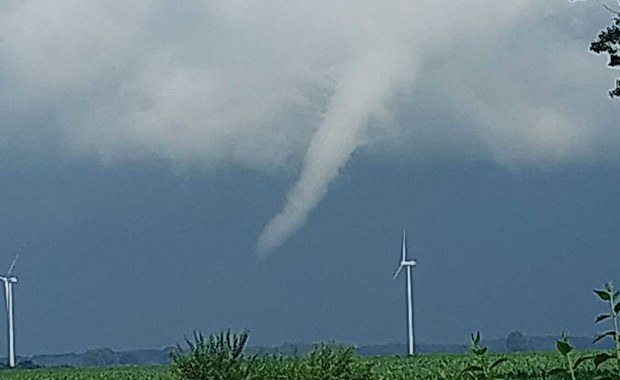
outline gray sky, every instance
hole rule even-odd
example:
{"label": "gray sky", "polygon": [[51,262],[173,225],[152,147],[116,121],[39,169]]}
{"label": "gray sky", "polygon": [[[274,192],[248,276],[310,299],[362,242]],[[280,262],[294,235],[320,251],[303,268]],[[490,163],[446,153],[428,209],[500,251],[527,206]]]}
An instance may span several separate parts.
{"label": "gray sky", "polygon": [[131,3],[9,1],[0,6],[0,118],[1,238],[7,267],[20,245],[27,245],[17,268],[20,280],[16,296],[19,351],[29,353],[81,350],[96,346],[123,348],[170,345],[194,329],[251,328],[255,344],[334,339],[355,343],[394,342],[403,338],[403,284],[390,281],[397,260],[400,230],[408,228],[412,250],[420,262],[417,280],[419,338],[425,342],[462,342],[473,329],[496,337],[519,327],[527,333],[593,333],[592,317],[599,311],[588,290],[613,277],[612,268],[617,267],[618,150],[620,135],[616,127],[617,104],[605,96],[616,75],[605,66],[606,58],[587,53],[588,42],[610,21],[610,15],[593,3],[473,0],[462,4],[423,0],[380,3],[369,1],[217,1],[180,4],[168,1]]}

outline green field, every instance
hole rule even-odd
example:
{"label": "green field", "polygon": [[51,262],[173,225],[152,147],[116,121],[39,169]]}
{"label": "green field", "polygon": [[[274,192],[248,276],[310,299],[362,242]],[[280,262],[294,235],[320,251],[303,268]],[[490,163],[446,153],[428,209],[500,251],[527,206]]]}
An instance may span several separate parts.
{"label": "green field", "polygon": [[4,370],[0,371],[0,379],[31,380],[58,380],[62,379],[71,380],[100,379],[99,380],[121,380],[169,379],[173,379],[172,373],[169,367],[127,367],[105,368],[90,368],[86,369],[80,368],[38,369],[30,370]]}
{"label": "green field", "polygon": [[[460,372],[472,362],[472,355],[421,355],[413,358],[397,357],[360,358],[355,360],[361,365],[371,364],[372,379],[382,380],[449,379],[466,379]],[[175,379],[172,367],[122,367],[103,369],[48,369],[26,370],[5,370],[0,372],[0,379],[15,380],[72,379],[77,380],[88,379],[117,380]],[[563,359],[558,353],[521,353],[517,354],[490,356],[490,361],[500,357],[506,357],[510,360],[497,367],[496,377],[511,379],[561,379],[567,377],[547,375],[550,370],[563,366]],[[299,360],[291,359],[261,359],[256,364],[264,368],[261,378],[268,380],[301,379],[293,368]],[[591,379],[606,373],[611,375],[614,367],[607,363],[596,374],[592,364],[588,363],[578,370],[577,379]],[[353,379],[349,377],[338,377],[331,380],[342,379]],[[306,379],[320,380],[313,376]],[[290,371],[290,375],[285,374]]]}

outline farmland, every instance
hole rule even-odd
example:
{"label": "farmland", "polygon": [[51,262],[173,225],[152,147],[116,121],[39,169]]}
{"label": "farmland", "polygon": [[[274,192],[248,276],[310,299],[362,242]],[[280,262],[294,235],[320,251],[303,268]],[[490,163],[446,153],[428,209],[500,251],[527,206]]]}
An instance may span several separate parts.
{"label": "farmland", "polygon": [[[472,363],[472,355],[421,355],[413,358],[394,357],[356,358],[354,365],[370,366],[370,379],[383,380],[407,380],[454,379],[469,378],[462,375],[461,371]],[[10,380],[84,380],[88,379],[117,380],[175,379],[173,368],[166,366],[155,366],[153,367],[121,367],[102,369],[75,369],[71,368],[4,371],[0,373],[0,378]],[[517,353],[499,356],[489,356],[491,360],[500,357],[508,358],[508,361],[499,365],[494,376],[509,379],[562,379],[562,376],[550,376],[549,372],[564,365],[562,358],[558,353]],[[257,361],[256,365],[260,368],[260,379],[320,379],[314,376],[301,377],[300,362],[307,359],[285,359],[265,358]],[[606,373],[611,375],[613,366],[606,364],[599,370],[595,372],[592,364],[588,363],[577,371],[577,379],[590,379]],[[332,379],[354,379],[354,377],[343,376]]]}

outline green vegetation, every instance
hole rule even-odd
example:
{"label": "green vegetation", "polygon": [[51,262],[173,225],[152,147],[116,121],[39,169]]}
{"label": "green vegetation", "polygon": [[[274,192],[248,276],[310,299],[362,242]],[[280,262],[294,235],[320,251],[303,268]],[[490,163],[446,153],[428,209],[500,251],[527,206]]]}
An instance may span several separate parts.
{"label": "green vegetation", "polygon": [[606,303],[609,309],[607,313],[601,314],[596,318],[595,322],[600,323],[609,319],[612,325],[612,329],[595,337],[594,342],[597,342],[604,338],[611,338],[615,343],[615,348],[612,353],[600,353],[593,356],[593,360],[596,367],[608,361],[615,359],[615,363],[618,376],[620,377],[620,332],[618,326],[618,314],[620,311],[619,291],[615,291],[612,282],[608,282],[603,289],[595,289],[594,292],[599,298],[601,300]]}
{"label": "green vegetation", "polygon": [[187,348],[179,346],[172,356],[173,362],[172,366],[174,374],[180,379],[187,380],[241,380],[260,379],[321,380],[325,379],[360,380],[371,380],[372,362],[359,360],[353,348],[345,346],[324,344],[317,346],[308,354],[300,358],[287,358],[277,355],[268,355],[260,357],[256,355],[247,357],[244,353],[248,338],[248,332],[244,331],[238,334],[228,331],[212,335],[207,340],[201,333],[195,333],[192,340],[186,339]]}
{"label": "green vegetation", "polygon": [[[609,58],[608,66],[614,68],[620,67],[620,53],[618,49],[618,45],[620,42],[620,14],[616,11],[606,6],[608,10],[615,14],[612,24],[602,31],[599,34],[590,44],[590,51],[591,51],[597,54],[607,54]],[[608,92],[608,93],[611,98],[620,97],[620,80],[616,80],[616,86]]]}
{"label": "green vegetation", "polygon": [[549,372],[550,375],[562,375],[562,377],[570,377],[571,380],[576,380],[576,374],[580,366],[587,361],[594,357],[591,355],[586,355],[576,358],[573,357],[575,349],[570,343],[568,336],[564,331],[561,339],[557,340],[556,345],[556,351],[565,359],[565,366],[558,368],[556,368]]}
{"label": "green vegetation", "polygon": [[148,380],[171,380],[176,379],[173,375],[171,369],[163,366],[157,367],[126,367],[104,368],[69,368],[47,369],[19,370],[0,370],[0,379],[15,380]]}
{"label": "green vegetation", "polygon": [[242,380],[252,378],[253,373],[255,356],[248,359],[243,355],[248,338],[247,330],[239,334],[234,334],[229,331],[212,335],[207,339],[200,333],[194,333],[193,341],[186,339],[187,348],[179,347],[172,355],[174,369],[177,376],[182,379],[189,380]]}
{"label": "green vegetation", "polygon": [[[471,378],[461,372],[472,364],[472,355],[421,355],[413,358],[403,357],[385,357],[363,358],[353,355],[345,347],[322,346],[329,347],[326,351],[319,349],[314,357],[288,358],[276,356],[256,358],[252,366],[256,366],[253,379],[278,380],[324,379],[335,380],[345,379],[400,380],[454,380]],[[91,379],[100,380],[177,380],[182,379],[172,367],[161,366],[157,367],[118,367],[103,369],[59,369],[9,370],[0,371],[0,379],[15,380],[83,380]],[[564,368],[564,358],[557,353],[517,353],[502,355],[487,354],[490,363],[503,357],[510,360],[497,366],[493,373],[496,379],[533,379],[537,380],[571,379],[552,370],[556,368]],[[600,377],[617,378],[615,368],[610,362],[602,364],[597,370],[591,361],[586,361],[576,373],[576,380],[588,380]],[[330,358],[346,358],[339,362],[332,363]]]}
{"label": "green vegetation", "polygon": [[462,372],[463,377],[469,379],[491,380],[499,377],[497,370],[498,366],[508,361],[508,357],[500,357],[491,361],[488,354],[488,348],[482,345],[480,331],[471,335],[471,341],[469,351],[473,358],[473,363],[464,369]]}

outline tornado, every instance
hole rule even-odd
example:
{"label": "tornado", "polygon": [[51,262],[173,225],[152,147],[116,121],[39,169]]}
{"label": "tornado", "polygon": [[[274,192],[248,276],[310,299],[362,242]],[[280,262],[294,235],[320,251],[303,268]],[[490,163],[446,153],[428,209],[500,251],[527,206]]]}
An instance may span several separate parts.
{"label": "tornado", "polygon": [[314,134],[305,154],[298,179],[288,193],[281,211],[267,223],[259,237],[257,244],[259,254],[264,256],[274,251],[279,247],[305,224],[312,210],[319,204],[326,194],[330,184],[344,167],[355,150],[364,143],[364,133],[372,117],[386,111],[386,101],[400,88],[407,86],[412,79],[412,69],[406,49],[398,47],[389,49],[371,51],[352,62],[344,69],[337,82],[336,88],[330,100],[322,122]]}

